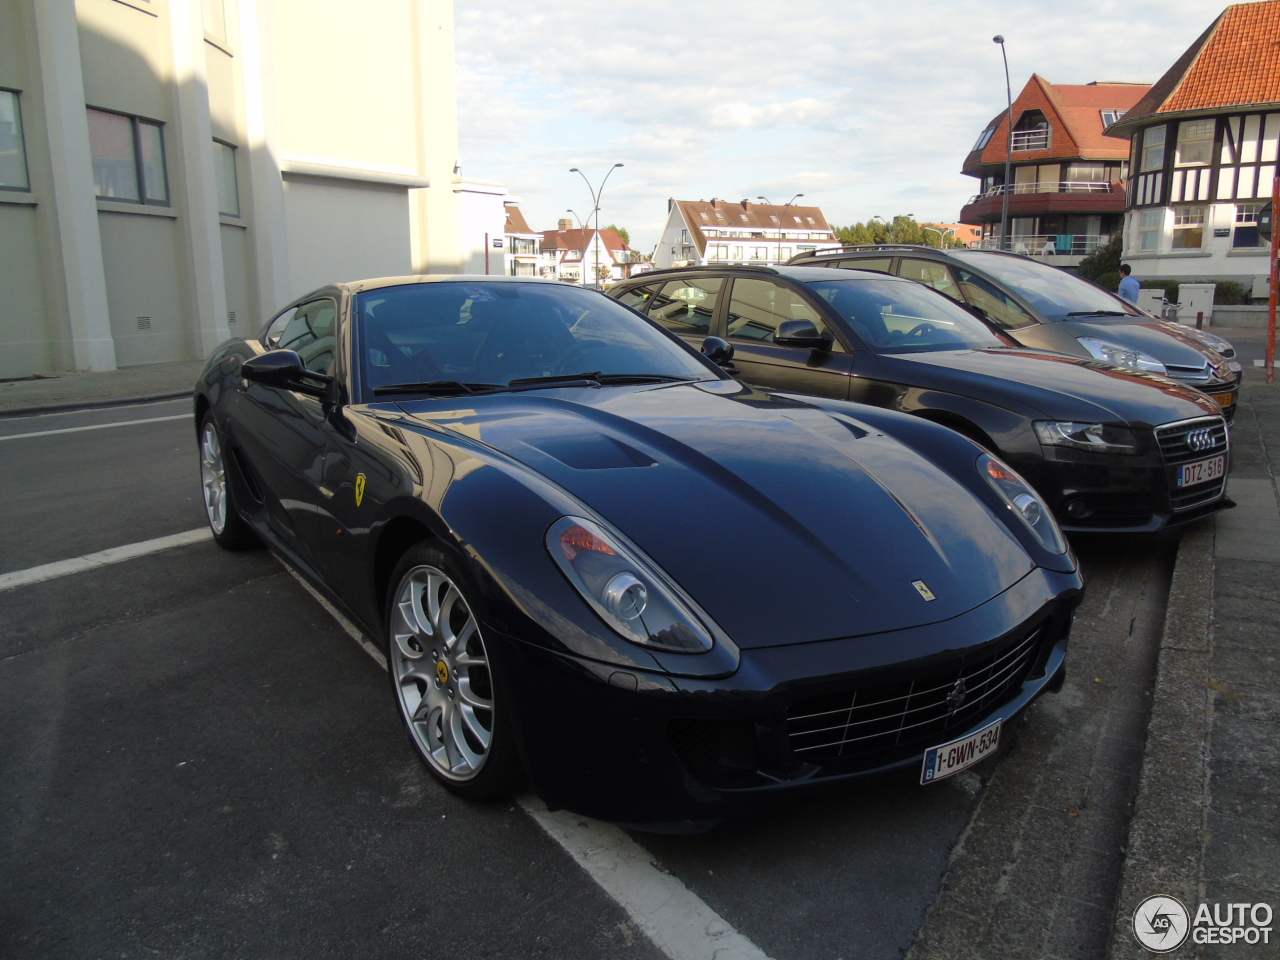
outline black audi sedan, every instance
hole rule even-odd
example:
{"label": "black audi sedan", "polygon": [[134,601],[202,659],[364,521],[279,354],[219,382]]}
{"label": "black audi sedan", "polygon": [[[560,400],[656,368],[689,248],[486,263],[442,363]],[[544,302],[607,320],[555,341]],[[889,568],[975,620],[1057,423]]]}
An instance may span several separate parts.
{"label": "black audi sedan", "polygon": [[1162,374],[1214,397],[1229,422],[1234,413],[1241,372],[1232,344],[1209,332],[1159,320],[1099,286],[1049,264],[1013,253],[964,249],[940,249],[914,245],[876,245],[798,254],[788,264],[872,270],[922,282],[976,311],[1020,345],[1095,359],[1131,369]]}
{"label": "black audi sedan", "polygon": [[196,385],[195,408],[204,500],[214,538],[228,549],[264,541],[367,634],[386,656],[393,700],[419,756],[440,784],[470,799],[498,798],[526,779],[547,804],[632,824],[701,826],[790,797],[898,772],[932,783],[995,753],[1004,727],[1042,693],[1060,687],[1072,614],[1083,589],[1076,562],[1041,498],[1003,461],[953,431],[902,414],[833,400],[808,400],[744,386],[661,327],[601,294],[548,281],[485,277],[407,277],[332,285],[298,299],[253,338],[228,341],[214,351]]}
{"label": "black audi sedan", "polygon": [[1147,533],[1199,518],[1232,505],[1225,495],[1229,435],[1219,405],[1202,393],[1159,375],[1098,361],[1021,348],[997,329],[928,286],[871,272],[798,266],[779,268],[698,268],[660,272],[610,288],[611,295],[697,345],[709,336],[726,340],[733,356],[719,355],[743,381],[771,388],[868,404],[911,413],[958,430],[1011,464],[1041,493],[1066,531]]}

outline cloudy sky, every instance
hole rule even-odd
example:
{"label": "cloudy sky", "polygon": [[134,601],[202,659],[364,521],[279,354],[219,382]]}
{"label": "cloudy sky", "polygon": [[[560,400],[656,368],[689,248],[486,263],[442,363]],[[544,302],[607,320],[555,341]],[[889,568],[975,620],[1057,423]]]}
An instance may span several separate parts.
{"label": "cloudy sky", "polygon": [[613,163],[621,162],[603,193],[601,220],[627,226],[637,249],[650,251],[666,216],[666,199],[767,198],[781,205],[798,191],[836,225],[908,212],[923,220],[953,222],[977,182],[957,172],[969,147],[1005,101],[1003,66],[994,34],[1005,35],[1014,97],[1033,71],[1058,84],[1110,80],[1154,82],[1212,21],[1223,5],[1185,0],[1053,0],[809,0],[638,0],[613,4],[597,0],[463,0],[455,5],[462,171],[465,176],[501,180],[518,196],[533,228],[550,229],[569,207],[586,217],[592,205],[586,186],[569,168],[579,166],[596,184]]}

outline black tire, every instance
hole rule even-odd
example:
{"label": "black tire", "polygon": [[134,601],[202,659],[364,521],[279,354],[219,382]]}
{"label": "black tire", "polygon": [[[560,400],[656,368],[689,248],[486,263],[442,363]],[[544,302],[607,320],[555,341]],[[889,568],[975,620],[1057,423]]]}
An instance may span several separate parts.
{"label": "black tire", "polygon": [[202,498],[206,509],[206,517],[215,540],[219,546],[229,550],[244,550],[259,546],[260,542],[250,525],[241,517],[235,503],[232,483],[227,475],[225,445],[211,412],[206,414],[201,422],[198,445],[201,469]]}
{"label": "black tire", "polygon": [[454,556],[436,543],[420,543],[406,552],[392,573],[386,604],[385,648],[393,697],[411,743],[432,776],[453,793],[473,801],[490,801],[508,796],[522,784],[523,774],[508,711],[498,693],[506,688],[494,674],[501,674],[501,665],[493,659],[498,650],[482,636],[477,608],[478,592]]}

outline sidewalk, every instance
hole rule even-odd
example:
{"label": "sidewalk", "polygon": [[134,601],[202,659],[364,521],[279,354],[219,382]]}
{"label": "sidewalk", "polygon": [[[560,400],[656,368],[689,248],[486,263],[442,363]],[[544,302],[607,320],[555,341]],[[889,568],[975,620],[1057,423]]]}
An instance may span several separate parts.
{"label": "sidewalk", "polygon": [[[1131,926],[1134,910],[1145,898],[1161,893],[1179,898],[1195,918],[1199,905],[1268,903],[1280,917],[1280,625],[1280,500],[1275,473],[1280,463],[1280,381],[1266,385],[1263,370],[1248,365],[1232,436],[1234,451],[1228,491],[1239,507],[1184,533],[1172,585],[1140,781],[1116,912],[1110,958],[1130,960],[1152,956],[1137,944]],[[1214,958],[1276,957],[1280,952],[1280,923],[1273,919],[1269,944],[1196,945],[1192,936],[1172,956]]]}
{"label": "sidewalk", "polygon": [[204,365],[205,360],[188,360],[128,367],[105,373],[74,372],[57,374],[37,379],[0,382],[0,416],[153,400],[172,399],[191,396],[196,379]]}

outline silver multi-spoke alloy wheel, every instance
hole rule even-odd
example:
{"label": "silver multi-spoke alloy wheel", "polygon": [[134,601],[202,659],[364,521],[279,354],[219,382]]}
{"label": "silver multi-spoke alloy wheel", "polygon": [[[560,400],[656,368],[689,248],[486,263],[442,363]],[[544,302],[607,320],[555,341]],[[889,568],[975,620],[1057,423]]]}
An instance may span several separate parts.
{"label": "silver multi-spoke alloy wheel", "polygon": [[468,781],[477,776],[488,758],[494,731],[493,686],[486,652],[477,621],[465,598],[450,577],[434,566],[422,565],[410,569],[399,581],[391,611],[389,653],[394,684],[402,711],[420,753],[441,776],[454,781]]}
{"label": "silver multi-spoke alloy wheel", "polygon": [[227,491],[223,453],[217,431],[211,420],[204,424],[200,446],[201,473],[204,501],[210,525],[215,534],[222,534],[226,527],[227,519]]}

